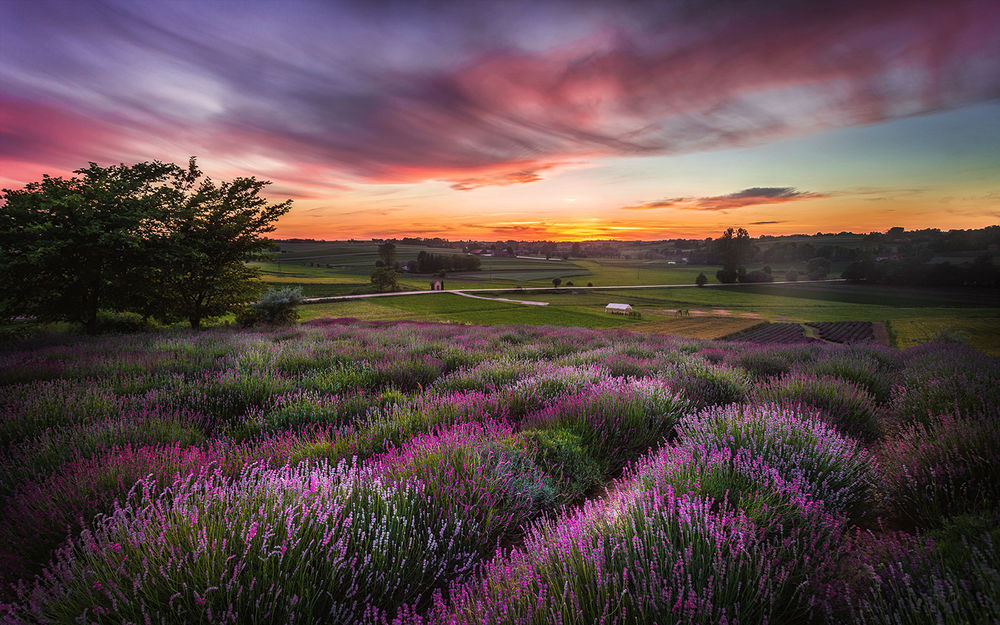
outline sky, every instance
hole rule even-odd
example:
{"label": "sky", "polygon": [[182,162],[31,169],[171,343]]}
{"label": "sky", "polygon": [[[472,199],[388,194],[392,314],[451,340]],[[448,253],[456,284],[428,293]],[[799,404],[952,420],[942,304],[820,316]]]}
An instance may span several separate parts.
{"label": "sky", "polygon": [[272,181],[267,194],[276,201],[293,198],[293,209],[279,221],[275,236],[330,239],[418,236],[487,240],[665,239],[714,237],[728,226],[744,226],[754,235],[926,228],[977,228],[1000,223],[1000,3],[995,0],[777,1],[730,0],[433,2],[416,0],[396,2],[57,0],[0,0],[0,187],[17,188],[46,174],[64,176],[92,161],[104,165],[155,160],[183,163],[195,155],[202,170],[217,180],[249,175]]}

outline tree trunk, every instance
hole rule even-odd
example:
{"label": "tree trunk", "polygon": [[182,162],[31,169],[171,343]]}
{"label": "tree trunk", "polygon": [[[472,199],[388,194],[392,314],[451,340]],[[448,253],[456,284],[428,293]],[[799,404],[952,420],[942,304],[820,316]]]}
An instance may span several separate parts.
{"label": "tree trunk", "polygon": [[191,328],[195,330],[199,330],[201,326],[201,315],[194,315],[189,317],[189,321]]}
{"label": "tree trunk", "polygon": [[98,308],[96,298],[92,296],[89,301],[85,303],[86,311],[86,316],[83,323],[84,323],[85,333],[88,335],[96,335],[98,332],[98,327],[97,316]]}

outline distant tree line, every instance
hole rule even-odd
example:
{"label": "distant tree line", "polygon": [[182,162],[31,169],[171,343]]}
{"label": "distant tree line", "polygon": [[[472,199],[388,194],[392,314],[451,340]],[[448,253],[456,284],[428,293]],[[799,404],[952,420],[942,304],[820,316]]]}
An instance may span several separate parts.
{"label": "distant tree line", "polygon": [[291,202],[270,203],[260,195],[269,182],[243,177],[220,183],[204,177],[192,157],[187,167],[157,162],[101,167],[93,162],[70,178],[46,176],[18,190],[3,189],[4,204],[0,213],[0,318],[31,317],[42,321],[63,320],[82,323],[90,334],[97,330],[99,311],[129,312],[166,322],[186,320],[196,329],[206,320],[239,310],[254,302],[262,290],[258,272],[246,262],[265,258],[274,244],[261,236],[274,230],[274,222],[290,210]]}
{"label": "distant tree line", "polygon": [[461,271],[478,271],[481,267],[481,260],[478,256],[454,254],[449,255],[432,253],[424,251],[420,251],[417,256],[415,268],[415,273],[431,273]]}
{"label": "distant tree line", "polygon": [[[745,263],[775,264],[808,262],[815,258],[823,258],[833,263],[846,263],[872,256],[898,255],[915,257],[926,262],[934,257],[974,251],[997,250],[1000,246],[1000,226],[990,226],[982,229],[944,231],[936,229],[909,230],[899,227],[890,228],[887,232],[857,233],[846,232],[785,235],[764,235],[752,238]],[[406,245],[434,248],[455,248],[463,251],[482,250],[495,256],[541,256],[551,258],[622,258],[672,261],[676,263],[723,265],[716,239],[669,239],[654,241],[593,240],[569,242],[507,240],[503,241],[451,240],[439,238],[406,237],[395,241]]]}
{"label": "distant tree line", "polygon": [[844,269],[842,277],[852,282],[888,285],[947,287],[951,286],[996,287],[1000,286],[1000,270],[992,262],[988,255],[980,255],[971,262],[957,265],[950,262],[932,263],[922,262],[918,259],[889,260],[877,261],[871,258],[854,262]]}

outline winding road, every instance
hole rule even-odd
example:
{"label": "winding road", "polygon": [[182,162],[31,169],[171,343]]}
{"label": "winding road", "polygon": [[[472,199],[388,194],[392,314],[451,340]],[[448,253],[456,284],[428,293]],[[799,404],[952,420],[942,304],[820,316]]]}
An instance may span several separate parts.
{"label": "winding road", "polygon": [[[449,293],[471,298],[517,303],[527,305],[547,305],[547,302],[542,302],[477,296],[468,294],[477,292],[498,293],[502,292],[519,293],[534,291],[573,290],[622,290],[645,289],[682,288],[699,288],[691,284],[661,284],[658,285],[581,286],[565,287],[558,289],[551,287],[472,288],[437,290],[404,291],[306,298],[303,303],[317,303],[342,300],[357,299]],[[755,283],[712,284],[706,284],[703,288],[733,287],[759,285],[776,285],[845,282],[845,279],[827,279],[823,280],[807,280],[792,282],[783,281],[779,282]]]}

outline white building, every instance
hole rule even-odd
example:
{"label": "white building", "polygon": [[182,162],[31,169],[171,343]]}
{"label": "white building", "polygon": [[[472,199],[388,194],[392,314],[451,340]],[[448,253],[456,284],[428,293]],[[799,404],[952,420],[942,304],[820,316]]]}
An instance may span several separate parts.
{"label": "white building", "polygon": [[620,303],[610,303],[605,307],[606,312],[618,314],[627,314],[632,312],[632,306],[628,304]]}

